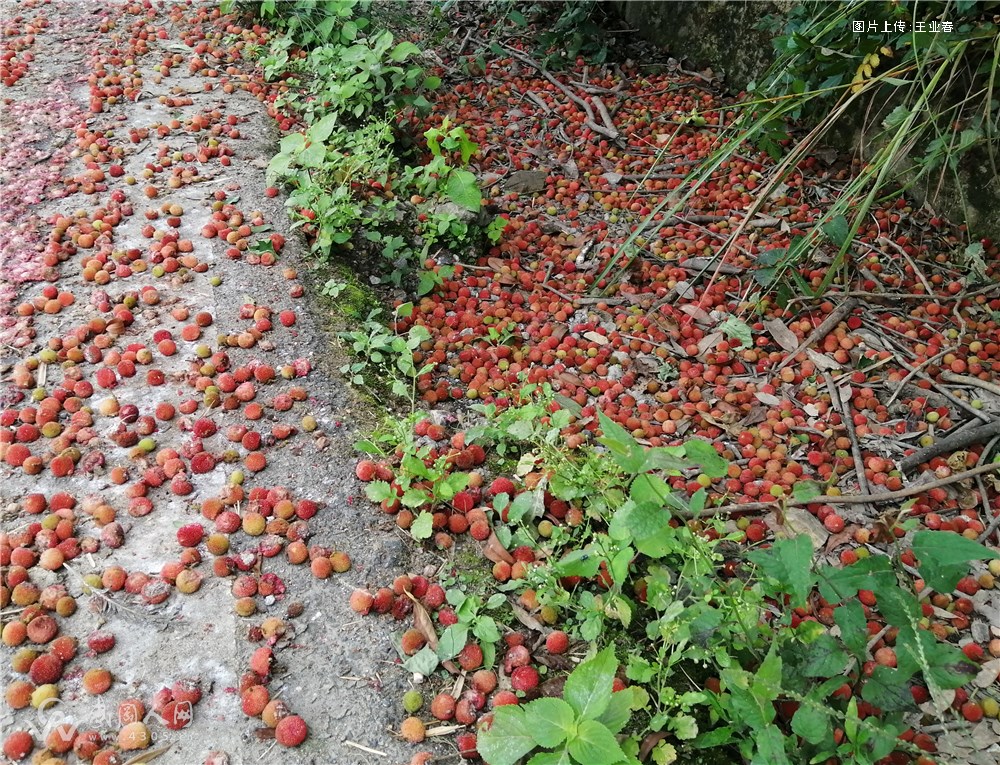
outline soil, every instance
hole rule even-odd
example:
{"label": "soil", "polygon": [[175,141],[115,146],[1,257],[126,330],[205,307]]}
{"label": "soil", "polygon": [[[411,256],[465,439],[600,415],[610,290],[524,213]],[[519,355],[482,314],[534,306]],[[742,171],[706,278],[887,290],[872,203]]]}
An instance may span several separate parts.
{"label": "soil", "polygon": [[[162,192],[154,201],[142,198],[142,170],[164,145],[171,152],[193,150],[195,138],[180,131],[134,145],[115,137],[111,143],[127,147],[122,167],[140,183],[128,187],[122,178],[108,178],[107,190],[28,205],[11,225],[26,223],[47,235],[46,218],[105,204],[112,191],[122,189],[136,210],[114,230],[114,247],[146,249],[141,211],[172,202],[184,206],[179,235],[195,242],[194,254],[210,268],[185,283],[138,273],[103,287],[111,296],[155,284],[161,303],[137,311],[124,340],[154,347],[153,332],[170,329],[181,348],[174,357],[157,356],[153,365],[167,373],[167,386],[147,387],[143,369],[113,390],[121,404],[136,403],[145,415],[153,402],[186,400],[194,392],[172,377],[185,375],[194,343],[181,342],[170,309],[180,306],[215,317],[207,337],[246,330],[238,312],[243,302],[296,311],[296,325],[267,333],[275,348],[228,349],[234,367],[256,359],[276,366],[302,357],[312,361],[312,370],[303,381],[310,397],[285,413],[269,411],[266,419],[296,424],[308,412],[319,422],[315,433],[300,432],[267,451],[267,470],[247,480],[247,486],[287,487],[294,497],[321,502],[309,542],[350,553],[351,571],[318,581],[305,566],[292,567],[283,556],[265,560],[263,570],[278,573],[288,589],[283,598],[257,598],[259,613],[248,620],[234,614],[230,580],[207,575],[201,589],[193,595],[174,594],[161,606],[151,607],[121,592],[86,596],[81,576],[115,565],[155,576],[180,553],[175,534],[180,525],[201,521],[199,502],[218,493],[235,466],[221,464],[209,473],[190,476],[195,492],[181,498],[157,489],[151,515],[129,518],[124,486],[113,485],[104,469],[56,479],[47,471],[32,477],[4,464],[0,472],[4,530],[24,528],[28,521],[15,504],[26,494],[68,492],[79,500],[97,493],[116,508],[127,534],[124,547],[85,554],[53,573],[31,568],[31,577],[40,587],[61,580],[77,599],[80,611],[59,626],[82,641],[97,628],[115,633],[117,646],[100,657],[87,656],[84,644],[60,684],[60,703],[46,711],[2,709],[0,728],[31,728],[41,735],[60,718],[113,736],[119,727],[116,707],[124,698],[139,697],[148,705],[153,693],[181,678],[200,678],[205,693],[188,728],[175,733],[152,721],[153,747],[170,746],[156,761],[165,765],[201,764],[210,751],[226,752],[231,763],[329,763],[408,762],[412,750],[388,732],[400,720],[399,699],[411,678],[397,666],[386,623],[352,614],[347,597],[353,588],[385,580],[405,565],[402,541],[359,500],[352,448],[356,426],[373,415],[335,373],[341,362],[318,305],[290,298],[282,267],[303,269],[303,243],[289,228],[281,197],[266,197],[264,168],[278,137],[262,103],[242,91],[229,95],[203,89],[204,78],[179,69],[155,84],[147,65],[186,47],[163,7],[151,23],[167,32],[165,39],[151,39],[141,96],[135,101],[123,99],[100,115],[87,114],[90,56],[113,47],[124,23],[108,32],[97,31],[109,5],[89,2],[44,5],[51,26],[37,35],[28,74],[5,91],[4,134],[27,129],[15,119],[19,109],[80,111],[86,124],[63,124],[28,147],[40,156],[74,144],[76,127],[114,129],[116,135],[217,109],[240,116],[232,166],[222,167],[216,160],[199,168],[202,181]],[[247,641],[250,628],[268,616],[282,617],[293,600],[306,605],[275,649],[278,661],[268,689],[307,721],[311,735],[301,747],[288,750],[254,734],[263,724],[243,714],[236,689],[257,643]],[[277,266],[268,268],[225,257],[223,242],[202,239],[199,233],[211,216],[211,196],[219,189],[238,197],[241,210],[261,210],[272,227],[288,239]],[[90,301],[99,288],[83,280],[74,257],[62,265],[57,287],[76,296],[75,304],[55,315],[33,316],[34,339],[15,349],[16,333],[3,347],[3,382],[8,383],[12,364],[37,352],[45,342],[100,314]],[[97,665],[109,669],[116,679],[109,693],[95,699],[79,689],[82,672]],[[156,431],[157,448],[181,448],[190,438],[178,418]],[[240,411],[208,413],[221,429],[244,420]],[[192,104],[174,109],[159,102],[179,89],[190,95]],[[40,293],[39,283],[16,283],[16,304]],[[60,174],[65,178],[85,170],[80,158],[66,158]],[[127,449],[108,448],[106,466],[128,462]],[[32,10],[4,1],[0,13],[6,20]],[[5,184],[19,173],[11,150],[4,161]],[[101,537],[91,519],[84,516],[76,534]],[[101,434],[113,431],[116,418],[98,417],[96,427]],[[2,674],[4,686],[14,678],[6,648]],[[233,535],[233,549],[252,547],[252,537]],[[213,452],[225,448],[221,432],[205,443]],[[58,382],[58,365],[49,365],[47,385]],[[290,387],[280,380],[268,390]],[[371,754],[346,742],[378,750]],[[4,610],[5,620],[20,609]]]}

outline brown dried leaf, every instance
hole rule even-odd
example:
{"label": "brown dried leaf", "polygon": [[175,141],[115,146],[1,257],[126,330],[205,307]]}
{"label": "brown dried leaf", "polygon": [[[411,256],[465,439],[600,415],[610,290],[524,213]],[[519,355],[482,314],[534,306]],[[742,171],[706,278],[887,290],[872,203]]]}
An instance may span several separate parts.
{"label": "brown dried leaf", "polygon": [[799,341],[795,334],[781,321],[777,319],[771,319],[763,322],[763,325],[782,349],[789,353],[794,352],[798,347]]}
{"label": "brown dried leaf", "polygon": [[257,739],[261,741],[273,740],[275,737],[275,729],[268,727],[258,728],[254,730],[254,734]]}
{"label": "brown dried leaf", "polygon": [[421,632],[430,647],[436,651],[438,647],[438,637],[431,617],[425,607],[408,591],[404,591],[413,603],[413,615],[415,628]]}
{"label": "brown dried leaf", "polygon": [[487,261],[488,266],[496,272],[501,272],[505,264],[501,259],[494,257],[489,257]]}
{"label": "brown dried leaf", "polygon": [[506,562],[511,564],[515,561],[512,556],[503,546],[500,542],[495,533],[491,533],[483,549],[484,556],[495,563],[498,562]]}
{"label": "brown dried leaf", "polygon": [[1000,658],[996,658],[982,665],[979,672],[974,680],[975,684],[981,688],[986,688],[992,685],[997,680],[1000,675]]}
{"label": "brown dried leaf", "polygon": [[512,601],[511,606],[515,616],[523,625],[533,630],[541,632],[546,630],[545,625],[522,607]]}

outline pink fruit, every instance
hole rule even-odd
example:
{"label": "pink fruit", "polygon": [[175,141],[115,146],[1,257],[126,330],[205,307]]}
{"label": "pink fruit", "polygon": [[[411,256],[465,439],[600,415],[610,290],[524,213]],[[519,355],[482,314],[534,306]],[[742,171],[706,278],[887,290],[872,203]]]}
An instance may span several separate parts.
{"label": "pink fruit", "polygon": [[554,654],[562,654],[568,649],[569,643],[568,635],[564,632],[557,630],[549,634],[546,640],[546,648],[549,653]]}

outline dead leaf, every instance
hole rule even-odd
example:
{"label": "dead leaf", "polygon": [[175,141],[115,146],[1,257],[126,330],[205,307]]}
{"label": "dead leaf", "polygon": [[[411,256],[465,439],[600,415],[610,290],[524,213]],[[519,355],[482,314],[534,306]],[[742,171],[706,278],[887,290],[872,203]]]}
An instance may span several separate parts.
{"label": "dead leaf", "polygon": [[522,607],[516,603],[511,602],[511,606],[515,616],[522,624],[530,629],[541,632],[546,630],[545,625]]}
{"label": "dead leaf", "polygon": [[170,744],[156,749],[148,750],[130,759],[123,764],[126,765],[139,765],[150,762],[158,758],[167,752],[171,748]]}
{"label": "dead leaf", "polygon": [[539,191],[545,188],[546,181],[548,173],[544,171],[521,170],[513,173],[505,179],[503,185],[506,190],[519,193],[531,193]]}
{"label": "dead leaf", "polygon": [[616,185],[620,182],[624,175],[618,173],[609,171],[602,174],[602,177],[606,179],[611,185]]}
{"label": "dead leaf", "polygon": [[974,680],[975,684],[981,688],[986,688],[990,686],[997,680],[1000,675],[1000,658],[996,658],[982,665],[979,672]]}
{"label": "dead leaf", "polygon": [[491,257],[487,259],[488,266],[496,272],[502,271],[505,264],[499,258]]}
{"label": "dead leaf", "polygon": [[594,331],[588,331],[583,334],[584,339],[586,339],[599,345],[605,345],[609,343],[608,337]]}
{"label": "dead leaf", "polygon": [[462,725],[440,725],[425,730],[425,736],[430,737],[444,736],[466,728]]}
{"label": "dead leaf", "polygon": [[484,556],[495,563],[498,562],[506,562],[512,564],[514,560],[510,553],[503,547],[495,533],[491,533],[483,549]]}
{"label": "dead leaf", "polygon": [[723,338],[723,333],[719,332],[713,332],[704,336],[698,343],[698,356],[702,356],[704,354],[710,349],[715,347]]}
{"label": "dead leaf", "polygon": [[781,399],[776,396],[762,392],[755,392],[755,397],[762,403],[768,406],[775,406],[780,403]]}
{"label": "dead leaf", "polygon": [[[429,647],[436,652],[439,641],[432,619],[425,607],[408,591],[404,591],[413,603],[413,615],[415,628],[418,629],[425,638]],[[459,674],[461,671],[457,665],[451,660],[441,661],[441,665],[452,674]]]}
{"label": "dead leaf", "polygon": [[814,549],[823,549],[830,534],[819,520],[804,508],[792,507],[784,510],[782,523],[781,518],[777,512],[770,513],[765,517],[765,521],[776,537],[792,538],[803,534],[808,534],[812,540]]}
{"label": "dead leaf", "polygon": [[789,353],[793,352],[798,348],[799,340],[791,330],[781,321],[777,319],[770,319],[763,322],[763,325],[782,349]]}

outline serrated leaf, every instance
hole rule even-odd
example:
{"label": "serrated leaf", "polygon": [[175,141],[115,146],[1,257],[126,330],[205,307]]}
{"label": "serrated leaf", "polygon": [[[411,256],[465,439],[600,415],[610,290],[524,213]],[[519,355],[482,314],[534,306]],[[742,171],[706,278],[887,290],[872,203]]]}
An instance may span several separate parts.
{"label": "serrated leaf", "polygon": [[730,315],[725,321],[718,325],[717,330],[723,332],[727,337],[732,338],[739,339],[744,348],[752,347],[753,341],[751,328],[744,322],[734,316]]}
{"label": "serrated leaf", "polygon": [[785,737],[775,725],[767,725],[761,730],[757,731],[755,736],[756,750],[754,756],[751,760],[751,765],[790,765],[785,750]]}
{"label": "serrated leaf", "polygon": [[433,534],[433,514],[429,512],[425,512],[417,515],[410,527],[410,533],[413,539],[420,541],[430,538]]}
{"label": "serrated leaf", "polygon": [[448,175],[445,190],[446,195],[456,204],[472,212],[479,212],[482,200],[482,193],[479,187],[476,177],[470,170],[454,169]]}
{"label": "serrated leaf", "polygon": [[567,678],[564,688],[564,697],[576,712],[579,717],[585,720],[592,720],[600,716],[609,706],[617,663],[613,647],[604,649],[592,658],[581,663]]}
{"label": "serrated leaf", "polygon": [[831,725],[829,717],[816,701],[807,698],[800,706],[793,716],[791,722],[792,731],[810,743],[818,745],[827,740],[831,733]]}
{"label": "serrated leaf", "polygon": [[624,470],[632,474],[641,473],[646,461],[642,446],[635,441],[634,437],[620,425],[609,418],[602,412],[598,412],[599,421],[602,434],[597,440],[607,447],[614,461]]}
{"label": "serrated leaf", "polygon": [[477,750],[482,758],[490,765],[512,765],[537,746],[526,719],[524,709],[515,705],[505,705],[494,710],[494,717],[492,725],[479,733],[477,741]]}
{"label": "serrated leaf", "polygon": [[527,765],[571,765],[571,760],[568,751],[565,748],[557,752],[541,752],[537,753],[528,761]]}
{"label": "serrated leaf", "polygon": [[590,547],[574,550],[564,556],[554,566],[560,576],[580,576],[586,578],[594,576],[599,569],[601,559]]}
{"label": "serrated leaf", "polygon": [[863,659],[866,653],[868,636],[867,631],[867,620],[864,613],[864,608],[860,602],[855,599],[833,610],[833,619],[840,630],[840,639],[857,658]]}
{"label": "serrated leaf", "polygon": [[660,505],[652,503],[628,503],[620,508],[616,514],[615,520],[621,523],[631,536],[636,549],[640,552],[652,558],[661,558],[677,549],[678,543],[675,530],[670,526],[671,514]]}
{"label": "serrated leaf", "polygon": [[631,717],[633,710],[637,708],[638,703],[636,692],[642,690],[637,687],[629,687],[620,691],[612,693],[608,707],[597,719],[613,733],[618,733],[625,727]]}
{"label": "serrated leaf", "polygon": [[889,558],[885,556],[872,556],[845,567],[824,566],[819,569],[820,593],[827,601],[834,603],[857,595],[860,589],[876,590],[893,586],[896,580]]}
{"label": "serrated leaf", "polygon": [[850,225],[847,220],[843,215],[837,215],[821,227],[822,231],[830,240],[836,246],[840,247],[847,241],[850,231]]}
{"label": "serrated leaf", "polygon": [[501,639],[501,635],[494,619],[489,616],[479,616],[476,620],[473,626],[473,633],[482,643],[496,643]]}
{"label": "serrated leaf", "polygon": [[576,736],[569,741],[568,747],[570,755],[580,763],[607,765],[613,765],[625,759],[625,755],[613,734],[602,724],[592,719],[584,719],[578,723]]}
{"label": "serrated leaf", "polygon": [[697,439],[690,439],[684,443],[685,456],[690,460],[701,465],[702,472],[711,477],[716,478],[726,475],[729,464],[715,449],[711,443]]}
{"label": "serrated leaf", "polygon": [[918,570],[929,586],[941,592],[952,592],[960,578],[969,572],[969,561],[1000,559],[1000,554],[987,548],[983,545],[952,531],[919,531],[913,535],[912,549],[919,562]]}
{"label": "serrated leaf", "polygon": [[385,481],[374,481],[366,485],[365,490],[366,495],[371,502],[380,502],[393,496],[395,493],[389,483]]}
{"label": "serrated leaf", "polygon": [[811,570],[813,554],[812,540],[808,535],[804,534],[795,537],[776,540],[770,549],[753,551],[746,556],[753,562],[768,576],[775,580],[782,591],[792,595],[791,606],[797,607],[805,604],[806,598],[811,590],[815,579]]}
{"label": "serrated leaf", "polygon": [[525,706],[526,719],[530,721],[532,736],[538,745],[547,748],[553,748],[564,742],[574,731],[575,727],[574,723],[575,717],[573,708],[564,700],[557,698],[541,698],[531,702]]}
{"label": "serrated leaf", "polygon": [[807,646],[806,660],[800,668],[801,672],[808,677],[815,677],[819,678],[828,677],[842,672],[850,659],[848,652],[843,649],[833,637],[825,632]]}

